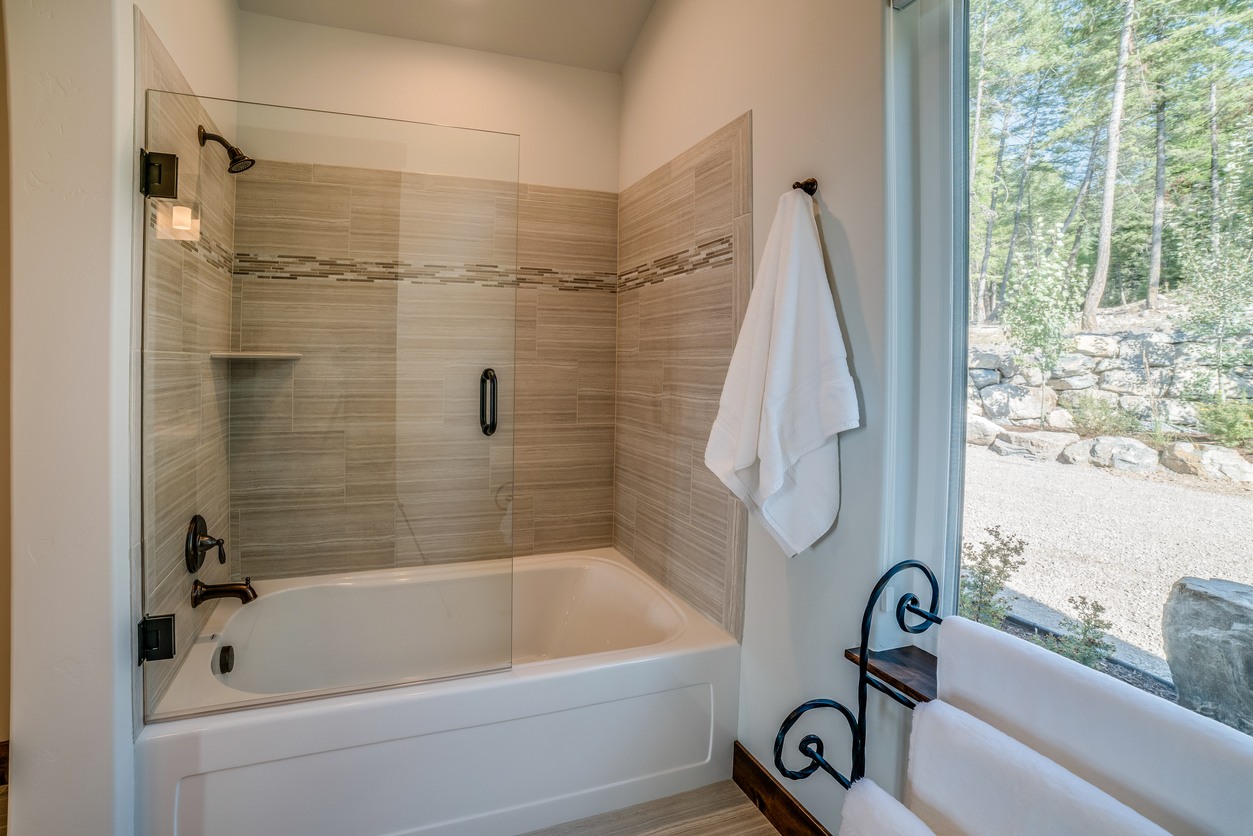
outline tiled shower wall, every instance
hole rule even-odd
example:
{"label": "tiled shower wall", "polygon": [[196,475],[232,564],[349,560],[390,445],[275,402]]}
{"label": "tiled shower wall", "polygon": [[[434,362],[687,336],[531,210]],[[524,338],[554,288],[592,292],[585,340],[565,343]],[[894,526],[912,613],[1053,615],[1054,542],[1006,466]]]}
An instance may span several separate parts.
{"label": "tiled shower wall", "polygon": [[[214,536],[228,536],[228,371],[223,365],[210,361],[208,352],[230,348],[234,183],[225,170],[225,159],[197,145],[197,125],[215,126],[194,96],[150,93],[145,147],[179,155],[179,203],[200,203],[201,233],[198,241],[172,240],[154,235],[159,204],[154,200],[144,200],[145,223],[142,386],[142,502],[144,612],[176,614],[176,660],[144,665],[150,707],[164,690],[213,607],[190,608],[192,577],[186,569],[183,545],[191,516],[201,513]],[[141,16],[138,36],[140,89],[190,90],[174,63]],[[196,577],[210,583],[227,580],[228,568],[209,555]]]}
{"label": "tiled shower wall", "polygon": [[746,114],[622,192],[619,199],[619,236],[617,314],[617,430],[615,448],[614,545],[648,572],[737,637],[741,635],[746,521],[744,508],[704,465],[704,452],[751,285],[751,116]]}
{"label": "tiled shower wall", "polygon": [[[430,175],[261,161],[238,182],[235,272],[235,349],[302,353],[300,361],[249,360],[231,362],[231,512],[238,573],[268,577],[484,558],[607,544],[611,539],[612,505],[616,195]],[[488,440],[478,428],[478,375],[489,365],[501,372],[500,430]]]}

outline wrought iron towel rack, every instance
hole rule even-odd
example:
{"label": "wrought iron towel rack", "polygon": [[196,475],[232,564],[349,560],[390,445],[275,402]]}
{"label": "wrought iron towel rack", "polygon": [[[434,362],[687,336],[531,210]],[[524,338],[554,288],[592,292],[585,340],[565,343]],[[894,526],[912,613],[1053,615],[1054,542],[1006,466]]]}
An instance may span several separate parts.
{"label": "wrought iron towel rack", "polygon": [[[776,737],[774,748],[774,763],[780,773],[792,780],[806,779],[820,768],[830,775],[846,789],[865,774],[866,740],[866,709],[868,689],[873,688],[910,709],[915,708],[918,702],[882,680],[868,669],[871,655],[869,644],[873,616],[880,598],[891,580],[902,571],[916,569],[922,572],[930,586],[930,606],[923,610],[916,595],[911,592],[900,597],[895,609],[896,620],[902,630],[911,634],[922,634],[933,624],[940,624],[943,620],[937,613],[939,587],[936,577],[929,567],[917,560],[905,560],[891,567],[878,580],[870,596],[863,614],[857,660],[859,669],[857,711],[856,716],[843,704],[830,699],[816,699],[805,702],[792,711],[783,722]],[[811,762],[799,770],[789,770],[782,759],[786,735],[803,715],[816,708],[829,708],[837,710],[848,724],[852,735],[852,777],[845,777],[825,758],[823,740],[816,734],[807,735],[798,743],[798,750]],[[906,615],[913,615],[923,620],[913,625],[906,622]]]}

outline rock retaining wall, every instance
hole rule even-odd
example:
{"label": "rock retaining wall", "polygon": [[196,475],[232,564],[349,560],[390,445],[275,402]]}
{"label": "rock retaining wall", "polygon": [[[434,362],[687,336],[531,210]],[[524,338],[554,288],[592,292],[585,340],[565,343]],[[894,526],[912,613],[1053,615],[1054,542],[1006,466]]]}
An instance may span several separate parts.
{"label": "rock retaining wall", "polygon": [[[1083,333],[1074,336],[1073,347],[1046,375],[1040,371],[1039,365],[1007,345],[972,346],[969,351],[968,368],[969,414],[984,416],[1002,426],[1044,423],[1049,429],[1068,430],[1074,427],[1070,411],[1083,397],[1103,402],[1132,415],[1145,430],[1161,429],[1185,434],[1198,432],[1198,415],[1192,401],[1217,395],[1219,384],[1214,372],[1214,357],[1210,346],[1180,333],[1153,332]],[[1253,367],[1238,366],[1223,376],[1220,386],[1228,398],[1253,399]],[[1228,349],[1235,354],[1253,352],[1253,334],[1232,341]]]}

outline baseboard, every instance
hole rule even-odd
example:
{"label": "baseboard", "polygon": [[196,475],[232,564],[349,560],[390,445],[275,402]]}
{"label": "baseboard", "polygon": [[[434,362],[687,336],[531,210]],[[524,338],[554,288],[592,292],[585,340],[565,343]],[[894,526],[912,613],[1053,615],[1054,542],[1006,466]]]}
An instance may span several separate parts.
{"label": "baseboard", "polygon": [[[831,836],[830,832],[809,813],[748,751],[740,742],[736,741],[734,745],[733,768],[733,780],[750,800],[757,806],[776,829],[785,836]],[[837,785],[832,791],[840,791]]]}

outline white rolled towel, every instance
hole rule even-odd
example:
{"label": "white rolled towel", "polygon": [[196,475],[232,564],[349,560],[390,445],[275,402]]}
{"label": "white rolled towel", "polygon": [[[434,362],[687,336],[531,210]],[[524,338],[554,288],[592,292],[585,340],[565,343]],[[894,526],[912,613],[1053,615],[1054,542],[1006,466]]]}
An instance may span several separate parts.
{"label": "white rolled towel", "polygon": [[959,617],[948,617],[939,628],[937,684],[939,698],[1011,736],[1179,836],[1253,833],[1253,737],[1010,635]]}
{"label": "white rolled towel", "polygon": [[910,738],[906,805],[940,836],[1098,836],[1166,836],[1167,832],[1125,805],[1030,748],[960,710],[937,700],[917,706]]}
{"label": "white rolled towel", "polygon": [[862,778],[853,783],[845,797],[838,836],[934,836],[934,832],[906,807],[869,779]]}

